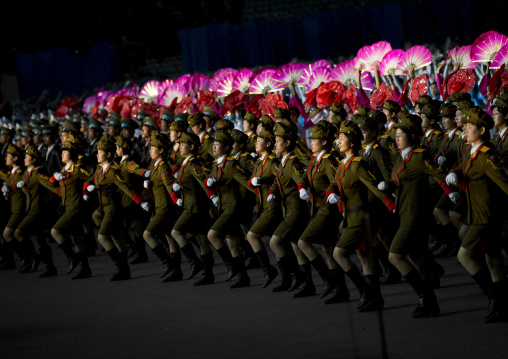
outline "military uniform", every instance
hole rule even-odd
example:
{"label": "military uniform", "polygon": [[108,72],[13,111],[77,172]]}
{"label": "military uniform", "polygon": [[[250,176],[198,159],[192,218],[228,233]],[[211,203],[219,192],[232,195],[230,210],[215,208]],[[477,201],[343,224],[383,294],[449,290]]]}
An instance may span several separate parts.
{"label": "military uniform", "polygon": [[[0,171],[0,179],[5,182],[3,188],[6,188],[6,192],[2,191],[4,193],[4,197],[10,200],[10,207],[11,211],[10,218],[6,225],[6,228],[16,229],[21,222],[26,214],[26,199],[21,189],[17,188],[16,184],[23,179],[23,170],[19,167],[15,167],[8,171]],[[20,148],[10,144],[5,152],[21,158],[22,152]]]}

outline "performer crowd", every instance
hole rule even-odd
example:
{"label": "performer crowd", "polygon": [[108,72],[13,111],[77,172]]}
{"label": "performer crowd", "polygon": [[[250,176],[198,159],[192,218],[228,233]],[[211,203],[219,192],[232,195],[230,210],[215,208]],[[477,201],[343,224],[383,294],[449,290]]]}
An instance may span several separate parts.
{"label": "performer crowd", "polygon": [[[75,280],[93,276],[88,260],[101,246],[114,263],[112,281],[130,279],[132,265],[147,262],[149,250],[160,260],[164,283],[198,277],[193,286],[214,284],[214,250],[220,257],[228,272],[225,281],[232,281],[231,289],[250,286],[249,269],[258,268],[264,272],[263,288],[273,285],[273,292],[292,291],[294,298],[316,295],[313,269],[323,283],[321,295],[327,305],[351,300],[346,281],[350,280],[359,292],[358,312],[384,309],[382,286],[405,280],[416,293],[417,305],[411,315],[415,318],[439,315],[440,309],[435,292],[445,271],[435,258],[455,256],[489,300],[485,323],[504,321],[508,318],[508,288],[502,254],[507,250],[506,213],[502,204],[508,196],[508,130],[508,92],[502,91],[491,106],[492,116],[474,104],[468,93],[455,92],[444,102],[423,94],[411,110],[390,99],[374,110],[360,105],[353,114],[345,103],[335,103],[327,108],[328,117],[313,125],[309,138],[302,138],[297,119],[300,114],[296,107],[276,108],[272,116],[243,112],[243,131],[209,107],[191,114],[164,112],[159,123],[142,110],[134,120],[111,112],[104,121],[78,113],[59,121],[35,117],[18,132],[5,126],[1,130],[2,227],[0,268],[25,273],[36,272],[41,262],[46,266],[39,278],[54,277],[63,270]],[[70,264],[65,270],[54,265],[50,242],[55,242]],[[182,255],[191,267],[186,276],[181,269]],[[269,237],[269,249],[262,239]]]}

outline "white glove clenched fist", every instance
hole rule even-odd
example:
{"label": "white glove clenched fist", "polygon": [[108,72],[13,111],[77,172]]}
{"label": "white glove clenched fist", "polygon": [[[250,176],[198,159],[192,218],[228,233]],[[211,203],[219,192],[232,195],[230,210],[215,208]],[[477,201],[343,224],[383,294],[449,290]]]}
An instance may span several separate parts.
{"label": "white glove clenched fist", "polygon": [[215,181],[217,180],[213,178],[209,178],[206,180],[206,184],[209,188],[214,186],[217,181]]}
{"label": "white glove clenched fist", "polygon": [[387,182],[385,181],[383,181],[378,184],[378,188],[380,191],[384,191],[388,189],[388,187],[389,187]]}
{"label": "white glove clenched fist", "polygon": [[331,193],[327,198],[327,203],[336,204],[338,201],[339,203],[339,196],[337,194],[333,193]]}
{"label": "white glove clenched fist", "polygon": [[181,184],[175,183],[172,186],[172,190],[175,192],[181,191],[180,190],[184,187],[180,185]]}
{"label": "white glove clenched fist", "polygon": [[251,181],[251,184],[254,186],[260,186],[261,182],[261,178],[259,177],[253,177]]}
{"label": "white glove clenched fist", "polygon": [[54,175],[53,175],[56,181],[60,181],[63,180],[64,177],[62,173],[58,172],[55,172]]}
{"label": "white glove clenched fist", "polygon": [[446,181],[447,185],[451,185],[456,186],[458,183],[459,182],[457,174],[453,172],[450,172],[446,177]]}
{"label": "white glove clenched fist", "polygon": [[21,188],[25,186],[26,182],[24,181],[20,181],[16,183],[16,187],[19,188]]}
{"label": "white glove clenched fist", "polygon": [[299,190],[299,197],[303,200],[308,201],[310,198],[310,196],[306,189],[303,188]]}

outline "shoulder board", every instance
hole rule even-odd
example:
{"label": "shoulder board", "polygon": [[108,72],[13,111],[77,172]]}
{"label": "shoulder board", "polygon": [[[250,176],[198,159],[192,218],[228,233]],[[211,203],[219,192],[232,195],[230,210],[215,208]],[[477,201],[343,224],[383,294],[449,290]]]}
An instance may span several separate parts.
{"label": "shoulder board", "polygon": [[358,162],[362,160],[364,158],[360,156],[358,156],[354,158],[353,157],[352,162]]}
{"label": "shoulder board", "polygon": [[274,159],[277,158],[273,155],[271,154],[267,157],[270,159]]}
{"label": "shoulder board", "polygon": [[119,169],[119,167],[118,163],[114,163],[116,162],[112,163],[111,168],[115,169]]}
{"label": "shoulder board", "polygon": [[481,151],[485,153],[489,151],[490,149],[490,148],[486,146],[482,146],[480,149],[480,151]]}
{"label": "shoulder board", "polygon": [[390,136],[386,135],[382,135],[382,136],[379,137],[381,138],[387,138]]}
{"label": "shoulder board", "polygon": [[232,161],[236,159],[232,156],[228,156],[230,157],[226,157],[225,160],[229,160]]}
{"label": "shoulder board", "polygon": [[437,130],[433,133],[437,134],[441,134],[442,132],[438,130]]}
{"label": "shoulder board", "polygon": [[251,154],[248,154],[250,153],[245,152],[241,154],[240,153],[240,157],[244,157]]}
{"label": "shoulder board", "polygon": [[464,133],[462,131],[458,130],[454,133],[457,135],[460,136]]}
{"label": "shoulder board", "polygon": [[323,158],[327,158],[331,156],[330,155],[329,152],[327,155],[326,153],[323,157]]}
{"label": "shoulder board", "polygon": [[211,137],[210,136],[208,133],[207,133],[202,137],[206,139]]}
{"label": "shoulder board", "polygon": [[292,159],[296,158],[296,155],[293,154],[291,155],[290,156],[288,159]]}
{"label": "shoulder board", "polygon": [[427,149],[423,148],[416,148],[413,152],[421,153],[425,151]]}
{"label": "shoulder board", "polygon": [[380,145],[376,144],[372,147],[375,148],[376,148]]}

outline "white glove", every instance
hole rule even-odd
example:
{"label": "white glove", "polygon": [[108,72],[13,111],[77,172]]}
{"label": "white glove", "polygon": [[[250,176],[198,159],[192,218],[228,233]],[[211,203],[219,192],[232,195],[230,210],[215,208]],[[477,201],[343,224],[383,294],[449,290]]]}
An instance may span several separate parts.
{"label": "white glove", "polygon": [[259,177],[253,177],[251,181],[251,184],[254,186],[260,186],[261,184],[261,178]]}
{"label": "white glove", "polygon": [[456,204],[460,198],[460,193],[456,192],[453,192],[448,195],[451,200],[454,204]]}
{"label": "white glove", "polygon": [[210,187],[215,186],[213,185],[217,182],[216,179],[212,178],[208,178],[206,181],[207,187],[212,188]]}
{"label": "white glove", "polygon": [[257,153],[256,152],[252,152],[251,154],[250,152],[250,156],[254,158],[258,157],[257,156]]}
{"label": "white glove", "polygon": [[378,190],[383,191],[387,190],[388,188],[389,187],[387,182],[385,181],[381,181],[378,185]]}
{"label": "white glove", "polygon": [[149,189],[150,187],[150,182],[149,180],[145,180],[143,183],[143,187],[146,189]]}
{"label": "white glove", "polygon": [[173,175],[175,179],[178,179],[178,172],[175,172],[174,175]]}
{"label": "white glove", "polygon": [[216,195],[212,195],[210,198],[215,206],[218,207],[219,207],[219,203],[218,196]]}
{"label": "white glove", "polygon": [[333,193],[331,193],[327,198],[327,203],[336,204],[338,201],[339,203],[339,196],[337,194]]}
{"label": "white glove", "polygon": [[148,170],[142,175],[146,178],[149,178],[151,173],[151,172],[152,171]]}
{"label": "white glove", "polygon": [[451,185],[456,186],[458,183],[459,182],[458,177],[453,171],[446,176],[446,181],[447,185]]}
{"label": "white glove", "polygon": [[2,187],[2,193],[4,193],[4,194],[9,192],[9,188],[5,185]]}
{"label": "white glove", "polygon": [[83,195],[83,199],[86,201],[88,201],[89,197],[88,195]]}
{"label": "white glove", "polygon": [[175,183],[172,186],[172,190],[175,192],[181,191],[180,190],[184,187],[180,185],[181,184]]}
{"label": "white glove", "polygon": [[16,187],[19,188],[21,188],[25,186],[26,182],[24,181],[20,181],[16,183]]}
{"label": "white glove", "polygon": [[303,188],[299,190],[299,197],[303,200],[308,201],[310,199],[310,195],[308,193],[306,189]]}
{"label": "white glove", "polygon": [[179,198],[178,200],[177,198],[176,205],[180,207],[183,205],[183,200]]}
{"label": "white glove", "polygon": [[87,188],[88,193],[89,192],[93,192],[94,191],[96,187],[93,185],[89,185]]}
{"label": "white glove", "polygon": [[148,202],[146,201],[142,201],[140,204],[141,208],[145,211],[148,212],[150,207]]}
{"label": "white glove", "polygon": [[446,162],[446,157],[442,156],[439,156],[437,160],[438,164],[440,165],[444,165]]}
{"label": "white glove", "polygon": [[55,172],[54,175],[53,175],[56,181],[60,181],[63,180],[64,177],[62,173],[58,172]]}
{"label": "white glove", "polygon": [[270,194],[269,196],[268,194],[267,201],[268,202],[273,202],[275,200],[276,196],[274,194]]}

